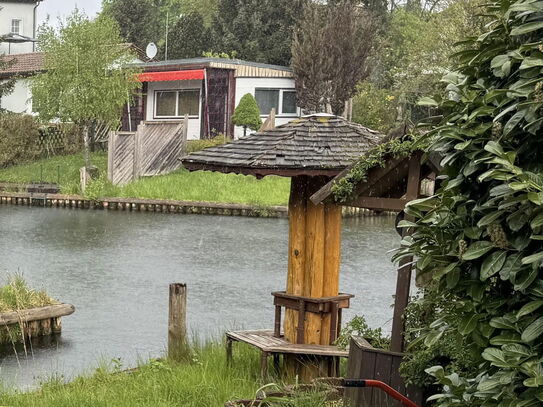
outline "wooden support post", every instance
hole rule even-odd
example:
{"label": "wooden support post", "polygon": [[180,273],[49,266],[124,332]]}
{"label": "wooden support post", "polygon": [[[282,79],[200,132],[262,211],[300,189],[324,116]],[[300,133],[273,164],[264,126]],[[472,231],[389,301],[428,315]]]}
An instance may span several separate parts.
{"label": "wooden support post", "polygon": [[226,340],[226,354],[227,366],[232,366],[233,352],[233,348],[232,350],[233,344],[233,340],[229,337],[227,337]]}
{"label": "wooden support post", "polygon": [[275,316],[274,331],[274,335],[277,339],[281,337],[281,317],[282,313],[281,306],[277,305],[276,304],[275,311]]}
{"label": "wooden support post", "polygon": [[[396,352],[403,352],[404,348],[404,340],[405,336],[404,331],[405,326],[404,313],[409,301],[412,272],[412,256],[401,260],[399,266],[397,278],[395,301],[391,339],[391,351]],[[421,153],[416,153],[412,155],[409,164],[409,168],[407,190],[406,197],[407,201],[415,200],[419,197],[421,178]],[[410,231],[405,228],[403,236],[409,235]]]}
{"label": "wooden support post", "polygon": [[[339,273],[341,242],[341,207],[333,204],[315,205],[309,198],[330,180],[325,177],[316,177],[298,176],[292,178],[289,206],[289,263],[286,293],[295,295],[316,298],[339,295]],[[292,343],[331,345],[332,319],[330,315],[324,316],[311,312],[307,312],[300,307],[299,311],[286,310],[284,326],[285,339]],[[285,362],[288,372],[300,371],[302,381],[317,377],[319,370],[319,361],[312,360],[302,366],[297,358],[286,357]]]}
{"label": "wooden support post", "polygon": [[268,352],[262,351],[261,356],[261,378],[264,383],[267,380],[268,376],[268,356],[269,356]]}
{"label": "wooden support post", "polygon": [[170,284],[169,291],[169,311],[168,334],[168,357],[175,361],[180,361],[187,355],[188,345],[186,334],[186,304],[187,288],[185,284]]}

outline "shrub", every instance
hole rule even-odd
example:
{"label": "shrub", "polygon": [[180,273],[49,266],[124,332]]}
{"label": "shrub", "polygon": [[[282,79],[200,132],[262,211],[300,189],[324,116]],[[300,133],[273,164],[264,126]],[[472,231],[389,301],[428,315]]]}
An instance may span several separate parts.
{"label": "shrub", "polygon": [[[443,99],[424,98],[420,103],[441,108],[444,117],[426,136],[432,143],[431,152],[442,156],[441,185],[435,196],[413,201],[407,205],[406,212],[415,222],[405,222],[400,226],[413,228],[414,234],[404,240],[405,246],[395,257],[415,256],[418,275],[431,281],[425,288],[426,295],[435,298],[436,313],[423,324],[418,340],[423,346],[413,351],[414,358],[449,335],[457,335],[466,352],[471,351],[476,357],[466,369],[452,362],[426,366],[426,372],[440,385],[440,391],[430,398],[440,407],[457,406],[540,406],[543,402],[543,273],[543,169],[541,158],[543,151],[542,127],[543,87],[542,0],[527,3],[522,1],[494,0],[487,5],[485,14],[494,16],[487,33],[464,41],[465,49],[455,55],[458,60],[457,70],[442,78],[447,87]],[[444,301],[454,305],[454,314],[439,305]]]}
{"label": "shrub", "polygon": [[394,127],[397,114],[396,105],[396,97],[392,94],[390,90],[379,88],[370,82],[365,81],[358,86],[357,93],[353,100],[353,121],[373,129],[386,133]]}
{"label": "shrub", "polygon": [[195,152],[200,151],[206,148],[224,144],[231,140],[224,135],[220,134],[219,135],[211,139],[189,140],[187,143],[187,147],[186,152],[189,154]]}
{"label": "shrub", "polygon": [[42,156],[48,157],[56,155],[69,155],[77,153],[81,151],[83,146],[80,127],[72,123],[60,123],[58,124],[51,124],[40,127],[39,145]]}
{"label": "shrub", "polygon": [[38,158],[40,154],[40,149],[38,144],[39,134],[39,127],[37,122],[32,116],[9,113],[0,113],[0,168],[2,168]]}
{"label": "shrub", "polygon": [[237,126],[242,126],[245,130],[249,128],[253,130],[258,130],[262,124],[262,121],[260,117],[261,112],[255,99],[253,95],[248,93],[243,96],[232,117],[232,122]]}

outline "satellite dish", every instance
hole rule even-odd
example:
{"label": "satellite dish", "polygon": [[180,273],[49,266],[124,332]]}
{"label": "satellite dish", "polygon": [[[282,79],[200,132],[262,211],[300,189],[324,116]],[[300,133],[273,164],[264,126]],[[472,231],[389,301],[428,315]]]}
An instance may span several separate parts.
{"label": "satellite dish", "polygon": [[148,44],[146,48],[146,56],[150,59],[154,59],[156,56],[158,52],[158,49],[155,43],[152,42]]}

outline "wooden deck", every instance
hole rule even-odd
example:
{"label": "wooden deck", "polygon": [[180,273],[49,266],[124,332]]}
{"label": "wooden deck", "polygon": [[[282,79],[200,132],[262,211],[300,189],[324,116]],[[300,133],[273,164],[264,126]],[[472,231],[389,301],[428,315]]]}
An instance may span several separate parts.
{"label": "wooden deck", "polygon": [[242,342],[261,350],[261,375],[264,381],[267,376],[268,357],[273,355],[275,368],[278,369],[279,361],[279,355],[291,354],[335,359],[338,360],[342,357],[347,358],[349,353],[348,351],[340,349],[336,346],[301,344],[294,344],[286,341],[282,335],[279,338],[274,336],[274,330],[251,330],[247,331],[235,331],[226,333],[227,349],[227,360],[229,364],[232,359],[232,346],[233,342]]}

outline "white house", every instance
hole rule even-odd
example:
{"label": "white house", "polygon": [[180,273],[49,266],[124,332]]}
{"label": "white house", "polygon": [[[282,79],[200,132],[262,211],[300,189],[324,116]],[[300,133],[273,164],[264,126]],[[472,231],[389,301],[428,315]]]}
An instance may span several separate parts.
{"label": "white house", "polygon": [[134,130],[140,121],[179,121],[188,113],[189,117],[188,139],[197,139],[209,137],[219,133],[237,138],[243,135],[243,129],[232,125],[231,118],[235,108],[246,93],[254,94],[261,111],[261,116],[264,121],[274,107],[276,111],[276,126],[285,123],[300,115],[300,110],[296,105],[296,92],[292,70],[286,67],[236,60],[213,58],[194,58],[190,59],[145,63],[140,65],[144,72],[140,76],[143,86],[142,95],[132,108],[126,111],[123,118],[123,130]]}
{"label": "white house", "polygon": [[36,13],[38,7],[42,0],[0,0],[0,36],[4,41],[0,43],[0,55],[5,55],[4,58],[13,62],[12,66],[6,70],[0,72],[0,80],[18,76],[13,92],[0,100],[0,108],[19,113],[32,113],[31,96],[28,84],[27,76],[33,74],[39,70],[44,62],[41,55],[34,54],[35,46],[34,40],[37,26]]}
{"label": "white house", "polygon": [[16,54],[29,53],[35,51],[35,45],[34,38],[36,37],[37,21],[36,13],[38,7],[42,0],[0,0],[0,36],[7,36],[7,41],[0,43],[0,54]]}

